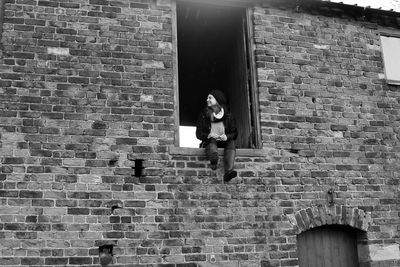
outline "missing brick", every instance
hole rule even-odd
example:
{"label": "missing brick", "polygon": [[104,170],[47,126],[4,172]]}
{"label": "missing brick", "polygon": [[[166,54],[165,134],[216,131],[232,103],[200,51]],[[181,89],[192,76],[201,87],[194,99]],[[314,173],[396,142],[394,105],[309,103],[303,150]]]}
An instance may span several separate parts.
{"label": "missing brick", "polygon": [[142,177],[143,175],[143,169],[144,171],[143,162],[145,160],[141,159],[135,159],[134,162],[135,162],[134,171],[134,176],[137,177]]}
{"label": "missing brick", "polygon": [[118,162],[118,159],[111,159],[109,162],[109,166],[111,167],[115,167],[117,162]]}
{"label": "missing brick", "polygon": [[110,244],[105,244],[107,245],[103,245],[99,246],[99,253],[100,263],[102,266],[104,265],[108,265],[113,262],[112,256],[113,258],[113,249],[114,245]]}
{"label": "missing brick", "polygon": [[111,208],[111,213],[113,214],[116,209],[120,209],[123,208],[119,205],[113,205]]}

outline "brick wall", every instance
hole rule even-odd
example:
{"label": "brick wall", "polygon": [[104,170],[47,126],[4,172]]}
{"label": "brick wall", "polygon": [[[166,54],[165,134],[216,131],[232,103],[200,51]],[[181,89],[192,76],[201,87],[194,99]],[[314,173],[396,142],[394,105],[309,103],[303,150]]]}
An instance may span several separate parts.
{"label": "brick wall", "polygon": [[[0,72],[0,239],[0,266],[7,266],[92,266],[100,266],[99,247],[113,244],[113,266],[297,266],[296,235],[314,226],[333,223],[349,225],[364,232],[359,244],[361,266],[398,266],[399,221],[398,136],[400,94],[397,87],[385,85],[377,25],[348,17],[327,16],[266,5],[254,7],[254,35],[263,147],[265,153],[239,154],[236,165],[240,178],[230,184],[222,184],[222,171],[212,172],[200,153],[170,153],[168,149],[174,142],[174,106],[171,1],[136,0],[132,1],[84,0],[79,1],[7,0],[5,5]],[[143,160],[144,176],[135,177],[137,159]],[[328,205],[326,193],[333,188],[334,204]]]}

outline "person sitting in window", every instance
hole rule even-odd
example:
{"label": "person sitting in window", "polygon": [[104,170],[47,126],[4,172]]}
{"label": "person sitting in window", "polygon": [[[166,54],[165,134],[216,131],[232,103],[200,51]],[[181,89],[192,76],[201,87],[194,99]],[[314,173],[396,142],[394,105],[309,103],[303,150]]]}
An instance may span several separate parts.
{"label": "person sitting in window", "polygon": [[238,134],[235,119],[229,111],[224,93],[218,90],[213,90],[208,94],[206,102],[207,104],[204,110],[200,113],[196,127],[196,137],[202,141],[200,146],[205,148],[207,158],[210,162],[212,170],[216,170],[218,162],[218,147],[224,148],[224,168],[225,172],[223,181],[228,182],[237,176],[237,172],[233,170],[236,150],[235,145],[235,140]]}

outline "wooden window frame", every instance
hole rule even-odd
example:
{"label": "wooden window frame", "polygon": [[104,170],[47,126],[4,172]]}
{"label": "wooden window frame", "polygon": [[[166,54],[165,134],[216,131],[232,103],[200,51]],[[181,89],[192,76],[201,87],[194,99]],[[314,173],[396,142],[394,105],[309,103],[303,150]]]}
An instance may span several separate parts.
{"label": "wooden window frame", "polygon": [[[251,1],[233,0],[221,0],[215,3],[215,0],[203,0],[202,3],[207,4],[212,4],[220,6],[241,7],[246,9],[247,42],[249,66],[249,73],[251,90],[249,93],[250,100],[252,104],[250,110],[254,126],[254,134],[255,150],[262,150],[261,130],[259,108],[258,97],[259,93],[257,84],[255,56],[254,53],[255,49],[253,27],[253,13]],[[174,103],[175,116],[174,121],[175,128],[174,140],[175,152],[179,151],[179,139],[180,114],[179,111],[179,82],[178,59],[178,42],[177,38],[178,34],[177,25],[177,1],[184,1],[190,3],[198,3],[198,0],[174,0],[171,2],[172,8],[172,35],[173,57],[173,73]],[[183,148],[182,151],[187,151],[189,148]],[[247,151],[252,149],[246,149]]]}

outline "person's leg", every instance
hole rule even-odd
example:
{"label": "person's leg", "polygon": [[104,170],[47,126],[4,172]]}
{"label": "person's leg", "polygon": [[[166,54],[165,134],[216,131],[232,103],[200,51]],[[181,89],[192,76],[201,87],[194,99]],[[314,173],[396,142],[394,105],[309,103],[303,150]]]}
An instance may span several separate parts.
{"label": "person's leg", "polygon": [[216,170],[217,169],[218,159],[218,152],[217,141],[213,138],[211,138],[207,140],[207,143],[205,149],[207,158],[210,160],[211,168],[212,170]]}
{"label": "person's leg", "polygon": [[233,171],[235,159],[236,150],[235,152],[235,145],[234,140],[230,140],[226,142],[224,150],[224,171],[225,169],[224,180],[225,182],[229,182],[229,181],[237,176],[237,173],[234,169]]}

